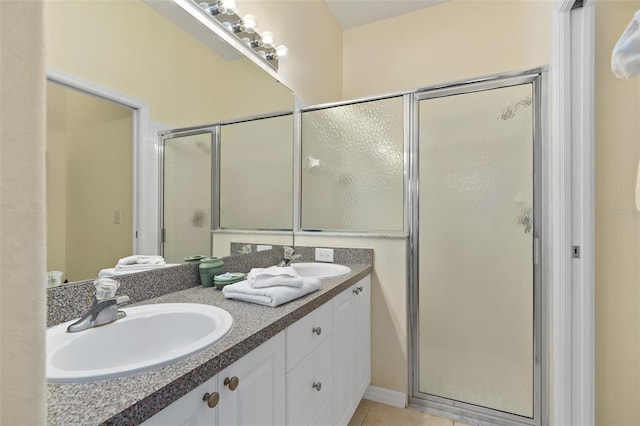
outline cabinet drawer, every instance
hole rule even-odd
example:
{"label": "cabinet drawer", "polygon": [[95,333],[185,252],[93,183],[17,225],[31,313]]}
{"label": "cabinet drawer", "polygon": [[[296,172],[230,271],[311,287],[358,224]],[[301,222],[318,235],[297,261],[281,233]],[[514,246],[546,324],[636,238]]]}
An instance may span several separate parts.
{"label": "cabinet drawer", "polygon": [[287,425],[292,426],[310,425],[314,418],[326,419],[330,413],[322,413],[321,410],[331,410],[332,404],[327,405],[326,401],[332,399],[333,381],[332,339],[326,339],[317,348],[287,375],[286,388]]}
{"label": "cabinet drawer", "polygon": [[332,303],[325,303],[324,305],[309,314],[287,328],[287,371],[289,371],[294,367],[306,356],[329,336],[333,333],[333,320]]}

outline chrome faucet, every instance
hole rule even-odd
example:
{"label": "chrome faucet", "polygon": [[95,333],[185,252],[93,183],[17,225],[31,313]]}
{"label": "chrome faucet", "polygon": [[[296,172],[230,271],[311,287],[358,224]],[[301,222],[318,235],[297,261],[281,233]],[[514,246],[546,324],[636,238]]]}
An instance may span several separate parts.
{"label": "chrome faucet", "polygon": [[94,283],[96,289],[91,307],[78,321],[68,326],[67,332],[76,332],[107,324],[125,317],[127,313],[117,310],[122,306],[126,305],[130,303],[129,297],[125,295],[119,296],[114,296],[119,286],[118,282],[112,279],[106,278],[98,278]]}
{"label": "chrome faucet", "polygon": [[282,260],[278,263],[278,266],[281,267],[289,266],[292,261],[297,259],[301,257],[301,254],[294,254],[294,249],[291,247],[285,246],[284,249],[284,256]]}

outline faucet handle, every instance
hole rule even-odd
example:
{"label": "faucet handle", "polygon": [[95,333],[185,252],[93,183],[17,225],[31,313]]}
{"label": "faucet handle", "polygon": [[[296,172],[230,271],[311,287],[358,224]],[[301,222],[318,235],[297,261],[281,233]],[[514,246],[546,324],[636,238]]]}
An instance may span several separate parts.
{"label": "faucet handle", "polygon": [[97,278],[94,282],[96,289],[95,296],[98,301],[106,300],[115,296],[116,292],[120,285],[118,281],[108,278]]}
{"label": "faucet handle", "polygon": [[286,246],[284,248],[284,257],[287,258],[291,257],[293,255],[294,251],[294,250],[292,247]]}

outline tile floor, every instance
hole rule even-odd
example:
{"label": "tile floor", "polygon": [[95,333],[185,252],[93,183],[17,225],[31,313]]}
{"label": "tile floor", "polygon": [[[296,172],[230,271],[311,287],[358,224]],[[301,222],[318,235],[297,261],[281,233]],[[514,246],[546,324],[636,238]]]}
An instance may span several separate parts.
{"label": "tile floor", "polygon": [[453,420],[429,414],[410,408],[403,409],[363,399],[361,401],[349,423],[348,426],[387,426],[391,425],[402,426],[469,426],[467,424],[453,421]]}

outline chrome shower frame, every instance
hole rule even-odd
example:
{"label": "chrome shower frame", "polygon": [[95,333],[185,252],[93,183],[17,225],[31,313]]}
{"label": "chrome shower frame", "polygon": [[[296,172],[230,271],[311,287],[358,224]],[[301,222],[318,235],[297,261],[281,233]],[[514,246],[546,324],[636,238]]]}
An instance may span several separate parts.
{"label": "chrome shower frame", "polygon": [[[548,293],[544,265],[546,257],[544,239],[547,214],[542,208],[542,200],[546,199],[547,182],[543,182],[543,149],[547,138],[543,130],[547,110],[546,69],[540,68],[517,73],[504,74],[473,80],[456,82],[442,86],[429,87],[415,91],[407,100],[410,118],[411,138],[409,150],[409,204],[408,208],[409,224],[408,300],[409,386],[409,405],[422,410],[475,424],[542,426],[548,424],[549,387],[547,349],[548,319],[546,297]],[[534,327],[533,358],[533,417],[529,418],[493,409],[420,392],[419,387],[419,284],[419,233],[419,173],[418,162],[419,144],[418,105],[421,100],[495,89],[529,83],[533,84],[533,149],[534,235],[532,247],[534,267],[533,323]]]}

